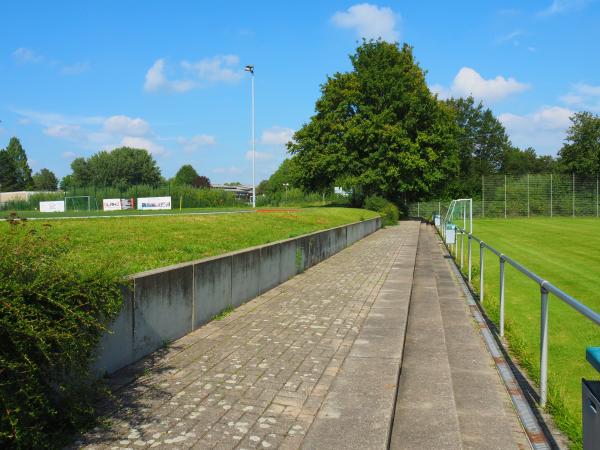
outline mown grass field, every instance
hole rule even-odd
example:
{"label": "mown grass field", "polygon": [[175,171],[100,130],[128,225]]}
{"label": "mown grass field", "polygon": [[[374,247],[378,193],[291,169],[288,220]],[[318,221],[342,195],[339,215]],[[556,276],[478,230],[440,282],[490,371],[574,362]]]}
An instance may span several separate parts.
{"label": "mown grass field", "polygon": [[[303,234],[375,217],[377,213],[365,210],[345,208],[306,208],[296,211],[276,211],[247,214],[201,215],[182,215],[151,217],[133,217],[78,219],[45,221],[39,220],[28,222],[27,226],[40,231],[52,239],[66,239],[69,250],[64,257],[79,267],[104,267],[124,275],[214,255],[297,236]],[[0,222],[0,233],[6,232],[11,225],[7,222]]]}
{"label": "mown grass field", "polygon": [[[474,224],[474,235],[517,261],[596,311],[600,311],[600,220],[593,218],[534,218],[530,219],[502,219],[476,220]],[[572,439],[574,448],[581,448],[581,378],[598,379],[600,375],[585,361],[586,346],[600,346],[600,328],[555,297],[550,294],[549,303],[549,407],[559,427]],[[537,284],[506,264],[505,278],[506,282],[505,301],[506,333],[511,349],[535,381],[539,382],[540,291]],[[489,316],[497,325],[499,298],[499,268],[498,257],[486,250],[485,267],[484,306]],[[474,273],[473,284],[478,291],[479,246],[474,243],[473,248]]]}

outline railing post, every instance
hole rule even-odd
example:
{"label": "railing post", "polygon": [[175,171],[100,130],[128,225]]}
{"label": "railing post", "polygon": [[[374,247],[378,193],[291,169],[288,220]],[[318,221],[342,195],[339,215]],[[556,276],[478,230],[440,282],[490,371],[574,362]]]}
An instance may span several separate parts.
{"label": "railing post", "polygon": [[540,405],[545,408],[547,399],[547,376],[548,354],[548,344],[547,340],[548,336],[548,291],[544,288],[542,282],[541,289],[541,317],[540,340]]}
{"label": "railing post", "polygon": [[500,335],[502,338],[504,335],[504,308],[505,286],[505,264],[504,255],[500,255],[499,261],[500,265],[500,274],[499,278],[500,290],[499,296],[500,300],[500,315],[499,319]]}
{"label": "railing post", "polygon": [[461,270],[463,268],[465,264],[464,265],[465,258],[464,260],[465,248],[465,234],[464,230],[460,232],[460,266]]}
{"label": "railing post", "polygon": [[479,263],[480,269],[480,286],[479,299],[480,303],[483,303],[484,297],[484,241],[480,242],[480,265]]}
{"label": "railing post", "polygon": [[468,236],[468,279],[469,283],[471,283],[472,273],[472,237],[470,233]]}

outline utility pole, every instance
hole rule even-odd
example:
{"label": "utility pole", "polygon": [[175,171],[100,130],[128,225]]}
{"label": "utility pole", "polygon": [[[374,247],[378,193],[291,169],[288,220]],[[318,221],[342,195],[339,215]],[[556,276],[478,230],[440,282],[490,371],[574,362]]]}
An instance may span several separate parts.
{"label": "utility pole", "polygon": [[251,97],[252,131],[252,205],[254,209],[256,206],[255,177],[255,118],[255,105],[254,82],[254,65],[247,65],[244,70],[251,73],[252,80],[251,89]]}

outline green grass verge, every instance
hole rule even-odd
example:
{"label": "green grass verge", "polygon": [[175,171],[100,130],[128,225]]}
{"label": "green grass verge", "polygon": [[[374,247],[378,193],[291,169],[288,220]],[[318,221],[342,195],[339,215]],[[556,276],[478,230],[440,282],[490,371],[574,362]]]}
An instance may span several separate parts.
{"label": "green grass verge", "polygon": [[[474,235],[515,260],[596,311],[600,311],[600,297],[597,290],[600,269],[600,220],[590,218],[533,218],[529,219],[504,219],[476,220],[474,224]],[[581,415],[581,378],[598,379],[598,374],[585,360],[585,347],[600,345],[600,328],[557,298],[549,295],[549,379],[548,408],[560,429],[571,439],[573,448],[582,448]],[[505,275],[505,331],[511,350],[534,381],[539,383],[539,369],[540,291],[538,285],[507,264]],[[485,255],[485,266],[484,307],[490,318],[497,324],[499,315],[499,258],[486,250]],[[473,244],[474,275],[472,283],[478,291],[479,245]]]}
{"label": "green grass verge", "polygon": [[[125,217],[116,219],[76,219],[60,221],[32,221],[29,225],[37,229],[45,228],[45,233],[50,239],[68,237],[69,252],[63,257],[77,266],[110,266],[123,275],[206,257],[293,237],[320,230],[376,217],[377,213],[360,209],[342,208],[307,208],[291,212],[287,211],[262,213],[214,215],[185,215],[150,217]],[[10,225],[2,221],[0,228],[0,234]]]}

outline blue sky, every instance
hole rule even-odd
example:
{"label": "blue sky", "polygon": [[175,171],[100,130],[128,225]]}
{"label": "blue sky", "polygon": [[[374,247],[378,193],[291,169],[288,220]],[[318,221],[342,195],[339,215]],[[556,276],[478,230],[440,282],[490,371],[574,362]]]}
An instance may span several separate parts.
{"label": "blue sky", "polygon": [[504,123],[514,144],[523,147],[532,146],[541,154],[556,154],[562,143],[570,114],[581,109],[600,112],[600,59],[597,44],[600,40],[600,2],[581,0],[417,2],[404,1],[376,3],[336,1],[268,2],[128,1],[80,1],[35,2],[24,1],[3,4],[0,41],[0,146],[5,146],[12,135],[20,137],[35,171],[47,166],[59,176],[68,175],[71,159],[122,145],[147,148],[157,159],[164,175],[170,178],[182,164],[190,163],[214,182],[251,181],[250,124],[250,78],[243,65],[256,65],[257,182],[273,172],[285,156],[284,142],[312,115],[321,84],[329,74],[350,69],[348,57],[362,36],[410,43],[421,66],[428,71],[427,82],[441,97],[472,94],[486,103]]}

